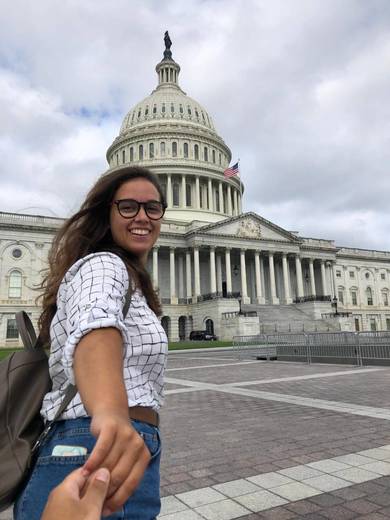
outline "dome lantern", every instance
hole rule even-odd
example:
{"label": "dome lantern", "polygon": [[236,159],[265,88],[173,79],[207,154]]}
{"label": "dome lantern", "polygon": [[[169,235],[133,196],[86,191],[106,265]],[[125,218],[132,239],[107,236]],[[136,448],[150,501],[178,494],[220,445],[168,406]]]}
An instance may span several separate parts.
{"label": "dome lantern", "polygon": [[167,86],[171,88],[176,86],[179,90],[180,88],[178,84],[178,77],[180,70],[180,66],[173,60],[172,55],[170,48],[172,43],[167,30],[164,37],[165,46],[164,57],[162,61],[158,63],[156,67],[156,71],[158,76],[158,84],[157,89],[163,88]]}

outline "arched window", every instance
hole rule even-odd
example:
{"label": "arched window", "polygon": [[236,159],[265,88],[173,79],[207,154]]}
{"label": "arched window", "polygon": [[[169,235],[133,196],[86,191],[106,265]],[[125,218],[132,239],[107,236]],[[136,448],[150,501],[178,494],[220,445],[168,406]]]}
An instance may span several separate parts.
{"label": "arched window", "polygon": [[10,273],[9,278],[9,287],[8,296],[10,299],[21,298],[22,294],[22,276],[20,272],[15,270]]}
{"label": "arched window", "polygon": [[208,148],[206,147],[204,147],[204,161],[206,161],[207,163],[208,159]]}
{"label": "arched window", "polygon": [[165,157],[166,149],[165,142],[161,142],[160,145],[160,155],[161,157]]}
{"label": "arched window", "polygon": [[219,153],[219,165],[223,164],[222,163],[222,160],[221,153]]}
{"label": "arched window", "polygon": [[175,104],[171,103],[171,114],[175,113],[174,112],[174,105]]}
{"label": "arched window", "polygon": [[369,287],[368,286],[366,290],[367,304],[368,306],[372,306],[373,304],[373,298],[372,289]]}
{"label": "arched window", "polygon": [[199,158],[199,147],[196,143],[194,146],[194,156],[195,160],[198,160]]}
{"label": "arched window", "polygon": [[153,115],[156,115],[157,113],[157,107],[155,104],[153,107]]}
{"label": "arched window", "polygon": [[191,184],[187,183],[186,184],[186,198],[187,206],[192,206],[192,195]]}
{"label": "arched window", "polygon": [[338,290],[338,301],[342,304],[344,304],[344,289],[341,287],[339,287]]}
{"label": "arched window", "polygon": [[385,306],[389,306],[389,302],[388,293],[387,291],[383,291],[382,294],[383,305]]}
{"label": "arched window", "polygon": [[139,159],[140,161],[143,160],[144,156],[144,151],[142,143],[140,146],[139,144]]}
{"label": "arched window", "polygon": [[146,106],[145,111],[145,117],[147,117],[149,112],[149,108],[150,107]]}
{"label": "arched window", "polygon": [[168,338],[170,337],[170,317],[166,316],[163,316],[161,320],[161,324]]}
{"label": "arched window", "polygon": [[180,187],[178,182],[174,182],[173,185],[173,206],[179,206],[179,195]]}
{"label": "arched window", "polygon": [[166,103],[163,103],[162,106],[162,113],[165,114],[165,109],[166,111],[165,104]]}
{"label": "arched window", "polygon": [[124,164],[126,161],[126,153],[124,149],[122,152],[122,163]]}
{"label": "arched window", "polygon": [[177,142],[172,142],[172,155],[173,157],[177,157]]}
{"label": "arched window", "polygon": [[180,115],[181,114],[183,114],[183,107],[181,103],[179,106]]}
{"label": "arched window", "polygon": [[133,147],[130,147],[130,162],[133,162],[134,160],[134,151]]}
{"label": "arched window", "polygon": [[152,159],[154,158],[154,143],[149,143],[149,158]]}
{"label": "arched window", "polygon": [[184,158],[188,158],[188,143],[185,142],[183,146],[183,148]]}
{"label": "arched window", "polygon": [[188,111],[188,115],[191,117],[192,116],[192,112],[190,106],[188,106],[187,111]]}
{"label": "arched window", "polygon": [[212,150],[212,161],[215,165],[216,159],[216,154],[215,150]]}

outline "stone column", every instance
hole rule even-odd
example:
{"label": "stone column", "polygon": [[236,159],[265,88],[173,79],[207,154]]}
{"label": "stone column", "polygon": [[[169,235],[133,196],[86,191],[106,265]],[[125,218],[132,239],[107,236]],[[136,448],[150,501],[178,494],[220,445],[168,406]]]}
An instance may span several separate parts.
{"label": "stone column", "polygon": [[247,281],[246,270],[245,253],[245,249],[241,249],[240,251],[240,255],[241,277],[241,287],[242,303],[247,304],[251,303],[247,293]]}
{"label": "stone column", "polygon": [[171,304],[177,304],[176,285],[175,274],[176,276],[175,269],[175,248],[171,246],[170,251],[170,296]]}
{"label": "stone column", "polygon": [[210,247],[210,293],[216,293],[216,274],[215,255],[215,247]]}
{"label": "stone column", "polygon": [[299,255],[296,255],[295,260],[296,273],[297,281],[297,297],[299,298],[304,296],[303,282],[302,275],[301,259],[300,259]]}
{"label": "stone column", "polygon": [[195,205],[196,209],[200,209],[200,183],[199,176],[196,176],[195,179]]}
{"label": "stone column", "polygon": [[233,192],[234,209],[234,216],[237,216],[238,214],[238,210],[237,195],[237,191],[235,188]]}
{"label": "stone column", "polygon": [[168,174],[167,177],[167,202],[168,208],[171,208],[173,203],[172,200],[172,183],[171,174]]}
{"label": "stone column", "polygon": [[208,179],[208,201],[209,209],[210,211],[214,211],[213,199],[212,184],[212,183],[211,179]]}
{"label": "stone column", "polygon": [[231,191],[231,187],[229,184],[227,187],[227,212],[229,216],[233,215],[232,206]]}
{"label": "stone column", "polygon": [[226,281],[226,290],[228,294],[233,292],[232,291],[232,287],[231,268],[230,249],[226,247],[225,254],[225,261]]}
{"label": "stone column", "polygon": [[198,247],[194,247],[194,292],[195,300],[201,295],[200,282],[200,274],[199,253],[199,249]]}
{"label": "stone column", "polygon": [[221,254],[217,254],[216,257],[216,263],[217,283],[217,292],[221,294],[222,294],[223,290],[222,283],[222,261]]}
{"label": "stone column", "polygon": [[360,271],[361,271],[360,267],[356,267],[357,283],[358,291],[357,302],[358,306],[360,306],[362,301],[363,301],[363,296],[361,293],[361,275]]}
{"label": "stone column", "polygon": [[185,289],[184,288],[184,255],[180,254],[178,258],[178,263],[179,263],[178,267],[179,275],[179,289],[178,294],[179,298],[184,298]]}
{"label": "stone column", "polygon": [[324,296],[329,295],[327,286],[326,277],[326,273],[325,262],[322,258],[320,261],[321,271],[321,279],[322,289],[322,293]]}
{"label": "stone column", "polygon": [[316,296],[315,280],[314,273],[314,268],[313,259],[311,258],[309,258],[309,267],[310,285],[311,295],[314,296]]}
{"label": "stone column", "polygon": [[276,294],[276,282],[275,278],[274,261],[274,254],[271,252],[269,252],[269,271],[270,281],[271,299],[271,303],[273,304],[277,304],[280,302],[279,301]]}
{"label": "stone column", "polygon": [[182,208],[186,208],[187,204],[186,189],[186,176],[184,175],[182,175],[182,179],[181,198],[181,206]]}
{"label": "stone column", "polygon": [[223,213],[224,213],[224,208],[223,191],[223,187],[222,182],[219,182],[219,202],[220,212]]}
{"label": "stone column", "polygon": [[158,246],[154,246],[156,247],[153,247],[153,286],[155,290],[158,288],[158,251],[159,247]]}
{"label": "stone column", "polygon": [[334,262],[332,262],[331,270],[332,282],[333,287],[334,297],[338,298],[338,291],[336,275],[336,263]]}
{"label": "stone column", "polygon": [[186,254],[186,294],[187,300],[191,299],[192,297],[192,283],[191,262],[191,251],[187,249]]}
{"label": "stone column", "polygon": [[290,284],[289,267],[288,265],[287,254],[283,252],[282,257],[283,279],[285,302],[287,304],[291,304],[292,300],[290,290]]}
{"label": "stone column", "polygon": [[265,303],[265,299],[262,292],[261,274],[260,267],[260,255],[259,251],[255,251],[255,271],[256,293],[256,299],[258,304],[263,304]]}

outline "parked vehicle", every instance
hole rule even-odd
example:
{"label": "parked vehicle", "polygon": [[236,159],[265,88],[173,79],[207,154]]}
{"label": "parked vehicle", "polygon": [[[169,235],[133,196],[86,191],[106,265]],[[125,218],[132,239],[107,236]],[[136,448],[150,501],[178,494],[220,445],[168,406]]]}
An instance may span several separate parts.
{"label": "parked vehicle", "polygon": [[202,340],[209,341],[213,341],[217,340],[217,336],[214,335],[205,330],[197,330],[195,331],[191,331],[189,338],[190,340],[197,341],[204,341]]}

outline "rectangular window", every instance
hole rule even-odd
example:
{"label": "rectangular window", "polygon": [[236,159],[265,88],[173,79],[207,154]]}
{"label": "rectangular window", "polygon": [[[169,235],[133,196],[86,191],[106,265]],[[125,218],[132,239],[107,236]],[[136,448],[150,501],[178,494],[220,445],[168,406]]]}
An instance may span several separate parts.
{"label": "rectangular window", "polygon": [[336,277],[341,278],[341,271],[340,270],[336,270]]}
{"label": "rectangular window", "polygon": [[355,273],[352,271],[350,271],[349,274],[350,278],[353,278],[351,279],[355,278]]}
{"label": "rectangular window", "polygon": [[384,280],[385,280],[385,273],[381,273],[381,279]]}
{"label": "rectangular window", "polygon": [[370,318],[370,330],[374,332],[375,331],[377,330],[376,323],[376,319],[374,318]]}
{"label": "rectangular window", "polygon": [[344,304],[344,296],[343,291],[338,291],[338,299],[340,303]]}
{"label": "rectangular window", "polygon": [[360,331],[360,325],[359,318],[355,318],[354,320],[355,324],[355,329],[356,331]]}
{"label": "rectangular window", "polygon": [[386,318],[386,330],[390,331],[390,318]]}
{"label": "rectangular window", "polygon": [[7,325],[6,338],[9,339],[17,339],[18,337],[18,332],[15,318],[8,318],[7,321]]}
{"label": "rectangular window", "polygon": [[351,293],[352,305],[357,305],[357,295],[356,291],[352,291]]}
{"label": "rectangular window", "polygon": [[389,302],[388,295],[385,291],[385,293],[383,293],[383,302],[384,306],[389,306]]}

